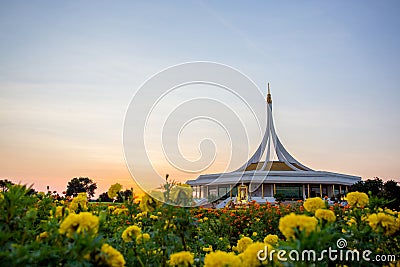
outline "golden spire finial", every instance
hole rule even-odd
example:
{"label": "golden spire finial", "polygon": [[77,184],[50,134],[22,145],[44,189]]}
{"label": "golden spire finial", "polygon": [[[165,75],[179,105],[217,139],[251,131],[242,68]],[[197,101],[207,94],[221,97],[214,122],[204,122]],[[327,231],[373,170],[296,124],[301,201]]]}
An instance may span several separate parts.
{"label": "golden spire finial", "polygon": [[267,102],[268,104],[272,104],[272,100],[270,90],[270,85],[268,81],[268,87]]}

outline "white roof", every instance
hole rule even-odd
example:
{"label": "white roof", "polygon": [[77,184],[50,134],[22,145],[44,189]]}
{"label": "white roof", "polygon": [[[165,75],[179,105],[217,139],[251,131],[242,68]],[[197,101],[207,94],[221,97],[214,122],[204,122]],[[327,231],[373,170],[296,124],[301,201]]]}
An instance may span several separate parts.
{"label": "white roof", "polygon": [[[234,185],[238,183],[254,183],[258,184],[263,183],[296,183],[307,184],[307,183],[351,185],[360,180],[362,177],[322,171],[315,171],[299,162],[284,148],[275,131],[272,113],[272,100],[268,86],[267,109],[267,124],[265,133],[260,145],[253,155],[244,165],[234,172],[226,173],[200,175],[196,180],[190,180],[186,183],[193,186],[198,185],[225,185],[229,184]],[[274,155],[278,158],[279,162],[283,162],[288,166],[290,170],[282,171],[271,170],[271,163]],[[252,164],[258,164],[262,166],[256,170],[245,170]]]}
{"label": "white roof", "polygon": [[361,177],[336,173],[321,171],[248,171],[244,172],[237,172],[201,175],[195,180],[190,180],[186,183],[192,186],[201,185],[234,185],[240,183],[253,183],[257,184],[264,183],[283,183],[316,184],[332,184],[351,185],[360,180],[361,180]]}

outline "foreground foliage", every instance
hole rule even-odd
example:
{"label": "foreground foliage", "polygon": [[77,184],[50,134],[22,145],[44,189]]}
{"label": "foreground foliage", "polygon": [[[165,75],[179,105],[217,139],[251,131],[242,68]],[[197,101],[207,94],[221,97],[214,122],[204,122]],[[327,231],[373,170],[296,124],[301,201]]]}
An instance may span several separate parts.
{"label": "foreground foliage", "polygon": [[[234,209],[181,208],[162,204],[149,196],[145,196],[139,204],[132,196],[125,198],[122,204],[106,203],[88,203],[85,193],[79,194],[71,200],[56,200],[49,194],[28,194],[30,189],[20,185],[14,185],[0,195],[0,265],[7,263],[7,266],[185,266],[258,266],[262,265],[277,266],[375,266],[390,265],[395,266],[396,262],[335,259],[325,257],[317,262],[312,260],[296,261],[286,255],[287,261],[280,260],[276,254],[260,259],[256,256],[260,250],[294,250],[298,251],[313,250],[319,255],[326,248],[360,251],[369,250],[373,253],[369,256],[372,260],[375,255],[393,255],[400,260],[399,232],[400,228],[399,212],[381,208],[386,204],[379,198],[370,198],[367,194],[357,192],[349,193],[347,197],[349,205],[344,207],[337,204],[329,207],[326,202],[318,198],[309,199],[304,203],[300,202],[276,205],[261,205],[254,203]],[[110,192],[110,197],[115,197],[116,189],[115,185]],[[338,239],[346,240],[346,247],[339,244]]]}

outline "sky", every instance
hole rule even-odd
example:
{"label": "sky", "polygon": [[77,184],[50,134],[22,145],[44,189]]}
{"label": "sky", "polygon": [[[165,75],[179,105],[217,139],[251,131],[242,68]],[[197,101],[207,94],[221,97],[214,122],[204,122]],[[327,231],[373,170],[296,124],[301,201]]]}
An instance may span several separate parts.
{"label": "sky", "polygon": [[[74,177],[89,177],[99,184],[97,193],[105,192],[112,183],[120,182],[127,188],[133,187],[134,183],[125,162],[122,138],[125,114],[132,98],[142,84],[153,75],[170,66],[191,61],[210,61],[229,65],[247,75],[265,92],[267,82],[271,82],[276,130],[284,146],[302,163],[314,169],[357,175],[365,179],[376,177],[399,180],[400,84],[400,2],[394,1],[232,1],[0,1],[0,178],[34,185],[35,190],[44,191],[48,185],[51,190],[64,191],[69,180]],[[223,171],[224,161],[229,161],[229,155],[222,154],[216,165],[201,173]],[[176,179],[194,179],[199,173],[181,177],[167,166],[162,166],[162,171],[174,174]],[[256,136],[250,140],[250,147],[255,150],[261,138]],[[191,151],[190,142],[184,145],[183,150]],[[212,133],[215,126],[209,125],[207,133]]]}

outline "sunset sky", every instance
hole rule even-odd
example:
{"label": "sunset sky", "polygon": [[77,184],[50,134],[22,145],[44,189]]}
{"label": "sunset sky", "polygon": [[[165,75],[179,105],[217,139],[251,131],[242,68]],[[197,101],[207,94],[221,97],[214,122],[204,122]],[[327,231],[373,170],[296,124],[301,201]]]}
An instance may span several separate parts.
{"label": "sunset sky", "polygon": [[[400,104],[400,2],[394,1],[250,1],[140,1],[1,1],[0,6],[0,178],[34,185],[35,190],[44,191],[48,184],[51,190],[64,191],[69,180],[74,177],[91,177],[98,185],[97,193],[105,192],[112,183],[119,182],[130,188],[135,185],[125,164],[122,140],[125,113],[134,94],[142,83],[159,71],[172,65],[190,61],[211,61],[229,65],[249,76],[265,93],[267,81],[271,83],[276,131],[285,146],[300,162],[314,169],[357,175],[365,179],[377,176],[385,180],[392,179],[400,181]],[[223,171],[224,159],[220,157],[216,164],[203,173]],[[169,166],[163,166],[162,171],[175,175]],[[251,147],[255,149],[260,139],[251,140]],[[199,173],[173,179],[196,178]]]}

